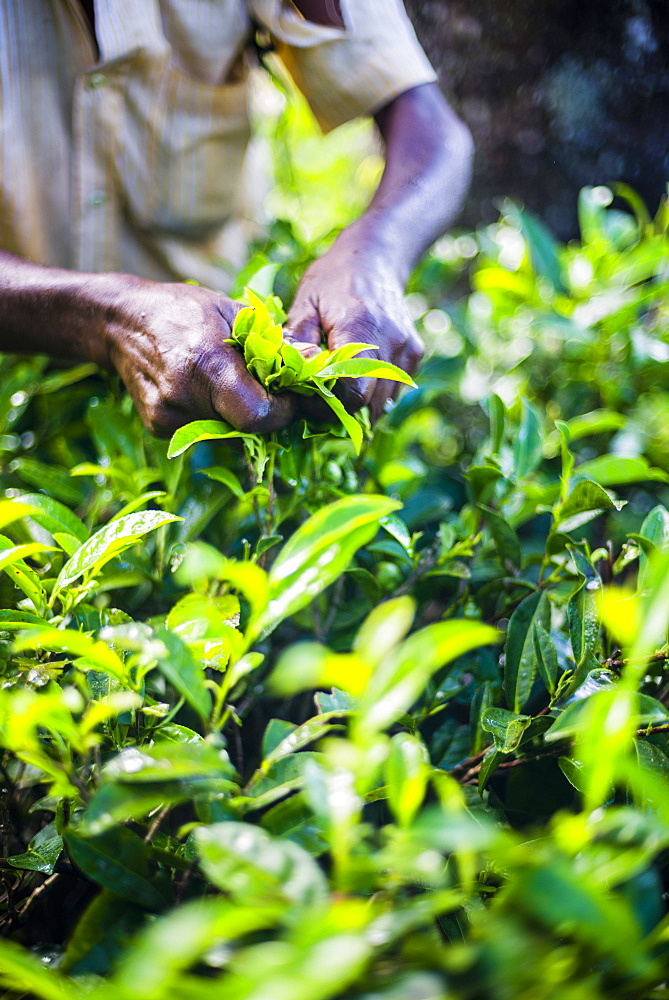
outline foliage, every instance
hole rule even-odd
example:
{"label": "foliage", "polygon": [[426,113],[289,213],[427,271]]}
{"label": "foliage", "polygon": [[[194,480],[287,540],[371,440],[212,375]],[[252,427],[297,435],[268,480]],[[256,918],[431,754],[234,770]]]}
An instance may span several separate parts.
{"label": "foliage", "polygon": [[[4,859],[0,975],[7,997],[171,998],[230,997],[586,1000],[666,997],[669,942],[667,891],[669,732],[667,649],[669,566],[669,452],[643,415],[666,375],[667,217],[622,216],[596,188],[581,195],[582,240],[559,247],[531,216],[508,205],[496,227],[439,241],[413,278],[410,302],[434,350],[418,383],[365,439],[360,456],[343,431],[299,424],[266,439],[205,420],[181,429],[168,447],[147,437],[118,386],[85,366],[63,372],[38,359],[3,359],[0,632]],[[278,261],[277,284],[288,288],[302,265],[301,252]],[[449,306],[468,270],[474,290]]]}
{"label": "foliage", "polygon": [[414,386],[412,379],[395,365],[379,360],[355,358],[360,352],[379,349],[367,343],[349,343],[335,350],[313,346],[309,358],[284,338],[282,324],[286,317],[280,299],[274,295],[265,302],[251,289],[246,287],[245,294],[249,305],[239,311],[235,319],[229,341],[241,349],[248,369],[269,392],[289,391],[306,396],[318,395],[330,408],[343,425],[355,445],[356,453],[360,452],[363,434],[359,421],[347,411],[332,390],[339,378],[381,378]]}

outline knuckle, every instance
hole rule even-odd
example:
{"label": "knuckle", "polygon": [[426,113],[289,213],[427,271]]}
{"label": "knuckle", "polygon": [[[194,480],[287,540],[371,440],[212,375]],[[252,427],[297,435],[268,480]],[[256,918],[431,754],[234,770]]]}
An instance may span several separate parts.
{"label": "knuckle", "polygon": [[376,343],[380,340],[381,326],[378,317],[373,314],[369,309],[365,308],[362,312],[358,314],[355,321],[358,328],[365,333],[366,337],[372,341],[370,342]]}
{"label": "knuckle", "polygon": [[411,337],[406,348],[406,354],[407,362],[413,371],[417,368],[424,356],[425,350],[423,343],[416,337]]}
{"label": "knuckle", "polygon": [[161,408],[155,404],[149,404],[144,411],[143,419],[149,431],[155,436],[160,436],[163,429],[163,416]]}
{"label": "knuckle", "polygon": [[254,433],[261,432],[267,428],[270,422],[270,407],[268,402],[265,406],[261,403],[254,410],[248,407],[240,408],[235,415],[234,422],[237,429],[244,433]]}
{"label": "knuckle", "polygon": [[368,402],[369,392],[371,385],[371,380],[367,379],[357,379],[355,384],[346,385],[342,390],[342,401],[349,412],[354,412],[358,410]]}
{"label": "knuckle", "polygon": [[345,315],[334,334],[331,346],[335,348],[342,346],[352,341],[363,341],[377,346],[381,341],[381,326],[376,316],[367,307],[362,307]]}

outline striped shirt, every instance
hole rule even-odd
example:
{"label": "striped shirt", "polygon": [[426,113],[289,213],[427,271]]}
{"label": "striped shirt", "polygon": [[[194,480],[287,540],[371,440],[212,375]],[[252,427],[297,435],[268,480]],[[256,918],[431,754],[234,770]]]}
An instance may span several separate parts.
{"label": "striped shirt", "polygon": [[351,0],[343,7],[345,30],[306,22],[289,0],[95,0],[96,45],[78,0],[0,0],[0,248],[35,262],[87,272],[121,271],[159,280],[195,279],[210,287],[225,290],[231,279],[219,262],[234,261],[240,246],[239,190],[250,131],[247,103],[249,69],[248,50],[254,22],[269,30],[278,51],[324,129],[375,110],[409,88],[436,79],[399,0]]}

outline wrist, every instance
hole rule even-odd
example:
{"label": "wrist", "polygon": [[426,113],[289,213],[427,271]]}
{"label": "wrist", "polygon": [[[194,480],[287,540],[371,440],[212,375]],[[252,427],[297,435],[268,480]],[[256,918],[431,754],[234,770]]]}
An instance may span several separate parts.
{"label": "wrist", "polygon": [[118,331],[126,321],[128,293],[143,280],[124,275],[106,274],[87,274],[44,266],[0,252],[0,350],[22,353],[43,353],[71,360],[95,362],[104,367],[111,367],[112,350]]}
{"label": "wrist", "polygon": [[80,332],[79,354],[107,369],[116,369],[118,358],[129,332],[141,328],[146,317],[141,301],[145,287],[153,283],[131,275],[111,273],[78,276],[84,279],[75,283],[73,290],[72,317]]}
{"label": "wrist", "polygon": [[355,261],[355,266],[375,276],[377,282],[393,283],[403,292],[408,280],[413,264],[408,258],[401,239],[393,232],[388,220],[370,210],[353,223],[338,236],[330,252],[345,255],[349,261]]}

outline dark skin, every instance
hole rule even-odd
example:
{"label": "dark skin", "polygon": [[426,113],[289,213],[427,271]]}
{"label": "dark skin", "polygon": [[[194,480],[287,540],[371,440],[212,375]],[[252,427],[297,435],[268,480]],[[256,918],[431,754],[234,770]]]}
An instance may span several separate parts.
{"label": "dark skin", "polygon": [[[168,436],[178,427],[194,419],[222,418],[241,430],[265,432],[282,428],[310,401],[287,394],[270,396],[249,374],[238,351],[224,343],[240,305],[221,294],[188,284],[159,283],[124,274],[87,274],[38,265],[0,251],[0,350],[47,353],[62,358],[93,361],[120,374],[148,430],[159,436]],[[367,211],[337,238],[331,249],[307,270],[288,316],[287,333],[308,353],[325,338],[330,349],[354,340],[378,345],[374,356],[414,373],[423,351],[404,303],[403,290],[410,271],[425,250],[453,222],[470,181],[472,138],[434,84],[426,84],[402,94],[374,116],[386,146],[386,167],[378,189]],[[374,380],[345,380],[341,396],[350,411],[368,403],[375,419],[398,385]]]}
{"label": "dark skin", "polygon": [[[288,333],[297,340],[318,345],[323,330],[331,349],[352,341],[361,341],[379,347],[371,356],[393,363],[413,375],[424,352],[405,305],[403,293],[409,274],[427,248],[454,221],[469,184],[473,146],[469,132],[452,111],[435,84],[427,84],[403,93],[374,117],[386,146],[386,164],[382,179],[367,211],[340,235],[328,252],[310,266],[303,278],[288,316]],[[394,398],[399,390],[398,383],[363,379],[340,382],[342,399],[351,411],[369,404],[372,420],[380,416],[387,398]]]}

